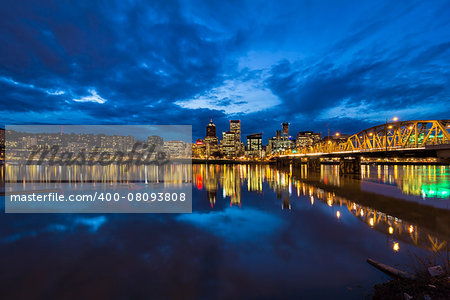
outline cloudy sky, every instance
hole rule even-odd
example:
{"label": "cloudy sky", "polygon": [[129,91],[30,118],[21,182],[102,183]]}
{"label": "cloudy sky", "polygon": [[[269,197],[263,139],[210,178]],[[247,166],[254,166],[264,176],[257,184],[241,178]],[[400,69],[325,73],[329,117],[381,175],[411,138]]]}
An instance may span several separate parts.
{"label": "cloudy sky", "polygon": [[212,1],[56,1],[2,1],[0,12],[0,108],[4,124],[193,124],[193,138],[203,137],[210,118],[217,124],[219,133],[228,129],[228,119],[241,119],[243,135],[263,131],[266,139],[273,135],[283,121],[291,122],[292,133],[301,130],[314,130],[326,133],[327,123],[331,132],[353,133],[396,116],[402,119],[450,119],[450,1]]}

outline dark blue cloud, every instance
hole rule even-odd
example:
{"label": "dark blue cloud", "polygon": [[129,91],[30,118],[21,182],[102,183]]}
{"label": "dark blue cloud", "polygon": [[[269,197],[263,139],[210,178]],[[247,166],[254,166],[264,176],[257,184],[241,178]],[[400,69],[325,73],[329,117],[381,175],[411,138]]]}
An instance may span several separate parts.
{"label": "dark blue cloud", "polygon": [[[217,124],[219,135],[228,128],[228,119],[242,119],[243,133],[265,132],[265,137],[272,136],[282,121],[291,121],[293,131],[310,129],[325,132],[327,123],[335,130],[353,132],[381,122],[394,113],[404,119],[427,118],[449,118],[450,109],[443,104],[449,102],[450,26],[447,16],[450,12],[450,5],[446,1],[394,3],[387,1],[364,3],[357,1],[268,2],[263,5],[257,1],[175,1],[79,1],[71,3],[63,1],[4,1],[0,15],[0,108],[6,123],[193,124],[193,137],[202,137],[210,117]],[[236,114],[236,107],[242,107],[243,114]]]}

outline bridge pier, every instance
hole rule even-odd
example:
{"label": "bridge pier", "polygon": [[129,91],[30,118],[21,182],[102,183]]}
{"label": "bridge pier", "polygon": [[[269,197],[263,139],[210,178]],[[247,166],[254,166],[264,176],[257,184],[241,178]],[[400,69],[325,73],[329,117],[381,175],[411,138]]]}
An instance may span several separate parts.
{"label": "bridge pier", "polygon": [[292,160],[292,165],[293,169],[296,169],[301,167],[301,165],[302,161],[300,157],[293,157]]}
{"label": "bridge pier", "polygon": [[361,160],[359,156],[355,157],[343,157],[340,159],[339,166],[339,171],[341,175],[348,174],[360,174],[361,172]]}
{"label": "bridge pier", "polygon": [[291,160],[289,157],[285,157],[281,158],[277,158],[276,163],[278,168],[288,167],[290,166]]}
{"label": "bridge pier", "polygon": [[319,157],[308,157],[307,163],[308,171],[311,172],[320,172],[321,168],[321,162]]}
{"label": "bridge pier", "polygon": [[446,164],[450,164],[450,150],[440,150],[436,152],[437,156],[437,162],[440,163]]}

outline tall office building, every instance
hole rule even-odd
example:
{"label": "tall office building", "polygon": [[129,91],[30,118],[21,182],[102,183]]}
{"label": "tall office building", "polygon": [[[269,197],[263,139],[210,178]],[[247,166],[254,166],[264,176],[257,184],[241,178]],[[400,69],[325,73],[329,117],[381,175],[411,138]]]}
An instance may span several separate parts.
{"label": "tall office building", "polygon": [[297,148],[301,148],[306,146],[310,146],[317,142],[321,140],[321,133],[315,133],[311,131],[302,131],[298,133],[296,140],[296,146]]}
{"label": "tall office building", "polygon": [[267,151],[271,152],[272,154],[282,152],[286,150],[294,148],[295,144],[291,136],[289,136],[289,124],[288,122],[284,122],[283,124],[282,122],[282,132],[281,130],[277,130],[276,132],[276,136],[272,138],[269,139],[269,142]]}
{"label": "tall office building", "polygon": [[209,124],[207,125],[206,130],[206,136],[209,137],[216,137],[216,127],[214,123],[212,121],[212,119],[211,119]]}
{"label": "tall office building", "polygon": [[219,150],[218,143],[218,139],[216,135],[216,127],[214,123],[213,123],[211,118],[211,122],[207,125],[206,130],[206,136],[204,140],[206,147],[206,156],[210,156],[218,152]]}
{"label": "tall office building", "polygon": [[247,150],[250,151],[261,151],[262,149],[262,133],[259,133],[255,134],[247,135]]}
{"label": "tall office building", "polygon": [[241,125],[240,120],[230,120],[230,132],[234,133],[235,135],[235,142],[236,154],[239,154],[241,151]]}
{"label": "tall office building", "polygon": [[228,132],[223,132],[222,149],[225,156],[229,158],[236,157],[236,144],[235,133],[230,131],[226,131]]}
{"label": "tall office building", "polygon": [[283,122],[285,123],[282,123],[283,136],[289,136],[289,123],[287,122]]}
{"label": "tall office building", "polygon": [[246,155],[254,157],[261,157],[262,155],[262,133],[259,133],[255,134],[247,135],[247,150]]}

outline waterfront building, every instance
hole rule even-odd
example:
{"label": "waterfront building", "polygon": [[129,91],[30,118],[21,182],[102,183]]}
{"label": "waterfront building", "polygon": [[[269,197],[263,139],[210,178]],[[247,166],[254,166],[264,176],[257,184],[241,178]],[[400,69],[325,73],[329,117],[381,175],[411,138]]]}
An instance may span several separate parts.
{"label": "waterfront building", "polygon": [[299,148],[311,146],[315,143],[321,140],[321,133],[316,133],[312,131],[302,131],[297,134],[296,143],[296,147]]}
{"label": "waterfront building", "polygon": [[256,157],[261,157],[262,155],[262,133],[257,133],[255,134],[247,135],[247,149],[246,154],[247,156]]}
{"label": "waterfront building", "polygon": [[293,139],[292,141],[292,137],[286,137],[284,136],[280,138],[274,137],[269,139],[268,149],[269,149],[272,154],[278,153],[294,148],[295,144]]}
{"label": "waterfront building", "polygon": [[163,147],[164,151],[164,152],[168,154],[170,158],[184,158],[186,153],[186,146],[184,142],[182,141],[164,141]]}
{"label": "waterfront building", "polygon": [[192,156],[196,158],[202,158],[206,156],[206,144],[202,139],[198,139],[195,141],[197,142],[192,144]]}
{"label": "waterfront building", "polygon": [[282,122],[282,128],[283,136],[289,136],[289,124],[288,122],[284,122],[283,124]]}
{"label": "waterfront building", "polygon": [[236,144],[235,133],[230,131],[226,131],[228,132],[223,132],[222,149],[223,153],[226,157],[231,158],[236,157]]}
{"label": "waterfront building", "polygon": [[235,134],[235,141],[236,155],[240,155],[242,149],[241,146],[241,124],[240,120],[230,120],[230,132],[231,132]]}
{"label": "waterfront building", "polygon": [[206,130],[206,136],[204,140],[204,141],[206,148],[206,155],[208,156],[215,155],[217,154],[219,150],[218,139],[216,135],[216,127],[214,123],[213,124],[212,119],[211,119],[209,124],[207,125]]}

